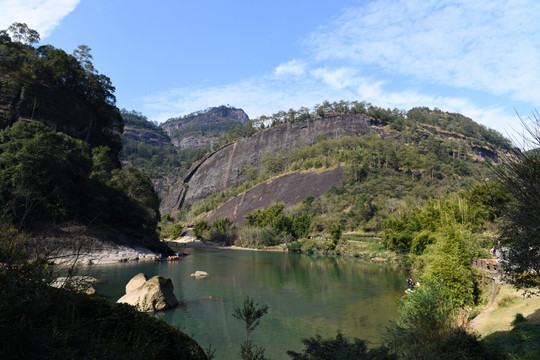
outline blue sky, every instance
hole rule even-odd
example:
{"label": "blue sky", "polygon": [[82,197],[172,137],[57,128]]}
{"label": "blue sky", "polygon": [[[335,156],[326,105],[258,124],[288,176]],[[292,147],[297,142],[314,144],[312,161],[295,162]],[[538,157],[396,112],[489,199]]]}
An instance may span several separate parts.
{"label": "blue sky", "polygon": [[50,44],[71,53],[80,43],[91,47],[96,70],[110,77],[116,88],[117,107],[140,111],[152,120],[161,121],[209,107],[227,104],[244,109],[251,118],[304,106],[310,108],[325,100],[367,101],[377,106],[402,109],[423,106],[461,113],[508,136],[513,136],[522,128],[516,112],[527,118],[540,104],[540,21],[540,2],[521,0],[508,1],[382,0],[367,1],[267,0],[154,0],[0,0],[0,29],[6,29],[13,21],[24,22],[40,32],[43,44]]}

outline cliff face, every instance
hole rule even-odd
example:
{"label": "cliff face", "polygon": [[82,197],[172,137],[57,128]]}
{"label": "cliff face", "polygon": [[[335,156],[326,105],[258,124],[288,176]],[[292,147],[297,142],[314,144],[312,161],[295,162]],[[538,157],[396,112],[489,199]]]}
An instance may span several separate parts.
{"label": "cliff face", "polygon": [[322,172],[312,171],[290,173],[260,184],[240,195],[233,198],[218,208],[214,211],[207,215],[206,219],[211,223],[220,218],[228,217],[231,221],[237,225],[243,225],[245,216],[249,213],[260,208],[267,208],[274,203],[283,203],[286,205],[294,205],[302,201],[309,195],[318,197],[322,195],[333,186],[338,187],[340,186],[345,177],[345,168],[340,166],[336,168]]}
{"label": "cliff face", "polygon": [[151,146],[163,146],[167,144],[171,144],[171,140],[165,135],[137,126],[126,123],[123,136],[131,140],[139,142],[144,143]]}
{"label": "cliff face", "polygon": [[248,122],[249,118],[244,110],[222,106],[209,109],[209,110],[188,115],[184,117],[169,120],[159,126],[167,133],[174,145],[181,149],[191,149],[210,148],[213,142],[218,140],[220,134],[224,133],[229,129],[237,125],[241,125]]}
{"label": "cliff face", "polygon": [[249,138],[242,139],[232,144],[227,145],[210,154],[193,166],[187,174],[171,188],[169,194],[164,197],[161,204],[161,212],[168,212],[175,211],[185,201],[192,203],[203,199],[210,195],[225,190],[241,181],[240,171],[246,166],[259,167],[262,157],[267,153],[274,153],[285,152],[296,146],[314,144],[319,136],[336,139],[346,136],[357,136],[380,130],[380,128],[374,127],[371,118],[363,115],[336,115],[323,118],[313,118],[277,126],[255,134]]}
{"label": "cliff face", "polygon": [[222,121],[225,119],[231,120],[238,123],[243,124],[247,123],[249,119],[246,113],[241,109],[219,107],[202,114],[168,121],[161,125],[161,126],[170,137],[174,130],[181,129],[193,124],[204,125],[214,124]]}

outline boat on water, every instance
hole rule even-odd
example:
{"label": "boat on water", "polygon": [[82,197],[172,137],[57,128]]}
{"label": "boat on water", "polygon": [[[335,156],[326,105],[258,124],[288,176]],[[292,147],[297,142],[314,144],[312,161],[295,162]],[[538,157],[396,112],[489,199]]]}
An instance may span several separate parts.
{"label": "boat on water", "polygon": [[172,255],[165,257],[163,257],[160,253],[160,256],[156,259],[159,261],[177,261],[184,257],[189,255],[189,252],[185,251],[179,251],[174,254],[176,255]]}

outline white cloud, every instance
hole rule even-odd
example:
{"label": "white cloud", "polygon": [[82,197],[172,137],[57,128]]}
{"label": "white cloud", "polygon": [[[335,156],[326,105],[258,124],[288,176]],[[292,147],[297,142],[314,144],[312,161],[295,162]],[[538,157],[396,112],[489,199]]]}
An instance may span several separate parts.
{"label": "white cloud", "polygon": [[278,65],[275,70],[275,75],[280,76],[287,76],[289,75],[300,76],[304,74],[306,65],[304,62],[297,59],[294,59],[290,61],[279,65]]}
{"label": "white cloud", "polygon": [[12,23],[17,22],[26,23],[30,28],[38,31],[43,39],[47,37],[65,16],[75,9],[80,0],[27,0],[23,1],[19,0],[0,0],[0,14],[3,14],[0,18],[0,29],[7,29]]}
{"label": "white cloud", "polygon": [[314,69],[311,73],[315,79],[320,79],[333,88],[338,89],[342,89],[349,86],[353,85],[357,80],[355,78],[357,73],[354,69],[346,67],[341,67],[336,69],[324,68],[318,68]]}
{"label": "white cloud", "polygon": [[540,31],[540,23],[533,14],[540,14],[540,2],[528,0],[479,2],[471,1],[430,0],[379,0],[348,10],[329,25],[314,33],[307,42],[312,48],[318,61],[346,61],[352,64],[377,67],[388,74],[410,76],[420,81],[426,81],[436,84],[486,91],[495,95],[509,95],[515,100],[540,102],[540,92],[536,91],[540,78],[540,43],[537,35]]}
{"label": "white cloud", "polygon": [[518,0],[511,3],[495,0],[488,4],[465,1],[436,0],[376,0],[348,9],[328,26],[319,28],[306,42],[312,52],[312,56],[281,63],[267,74],[223,85],[204,88],[195,86],[170,90],[144,98],[142,111],[152,119],[160,121],[209,107],[225,104],[243,108],[251,118],[291,108],[309,107],[324,101],[355,100],[366,101],[383,108],[409,109],[418,106],[437,107],[444,111],[460,113],[507,136],[511,135],[507,129],[520,127],[518,118],[514,113],[510,98],[540,103],[540,93],[535,89],[540,81],[540,42],[536,41],[540,26],[530,14],[540,13],[540,5],[530,1]]}
{"label": "white cloud", "polygon": [[[507,137],[510,124],[519,124],[517,116],[508,113],[506,108],[493,106],[489,107],[476,105],[465,97],[436,96],[408,89],[402,90],[387,90],[385,81],[378,81],[356,75],[353,69],[339,68],[334,70],[318,68],[305,74],[312,74],[301,79],[285,79],[275,76],[265,76],[209,88],[197,87],[179,88],[144,97],[142,111],[151,119],[161,122],[173,117],[187,114],[194,111],[224,104],[243,108],[250,117],[254,118],[264,114],[269,115],[278,111],[291,108],[298,109],[303,106],[311,107],[325,100],[331,101],[348,100],[362,100],[384,108],[396,108],[406,110],[419,106],[436,107],[445,111],[461,113],[484,125],[497,130]],[[347,84],[342,86],[341,78],[346,79]]]}

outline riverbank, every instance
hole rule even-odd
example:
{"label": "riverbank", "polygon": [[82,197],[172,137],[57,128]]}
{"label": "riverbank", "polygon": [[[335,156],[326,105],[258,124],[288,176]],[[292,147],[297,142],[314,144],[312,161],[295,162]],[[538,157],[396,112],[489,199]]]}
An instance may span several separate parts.
{"label": "riverbank", "polygon": [[490,353],[496,355],[495,358],[506,359],[537,359],[540,352],[540,296],[525,297],[522,290],[517,290],[508,284],[493,283],[490,301],[486,305],[484,309],[469,323],[469,330],[479,335],[481,340]]}
{"label": "riverbank", "polygon": [[508,284],[493,283],[491,291],[492,293],[489,301],[485,307],[469,324],[470,329],[476,332],[482,337],[486,337],[495,333],[511,331],[514,327],[512,323],[515,319],[517,314],[521,314],[529,324],[540,324],[540,296],[535,296],[527,297],[523,296],[523,290],[518,290]]}
{"label": "riverbank", "polygon": [[394,253],[385,250],[381,242],[374,242],[354,240],[342,240],[336,247],[330,240],[312,238],[294,242],[288,245],[282,244],[270,247],[258,248],[253,248],[238,246],[224,246],[211,242],[199,240],[192,236],[184,236],[176,240],[167,239],[163,240],[169,247],[180,248],[204,248],[253,251],[282,252],[287,252],[289,251],[306,254],[333,256],[339,256],[360,258],[368,261],[394,264],[398,264],[397,257]]}
{"label": "riverbank", "polygon": [[269,251],[286,252],[288,248],[284,247],[276,247],[260,249],[242,247],[238,246],[223,246],[216,243],[205,241],[199,240],[194,237],[189,236],[185,236],[176,240],[167,239],[163,240],[169,247],[182,248],[202,248],[221,249],[232,250],[255,251]]}
{"label": "riverbank", "polygon": [[46,259],[51,263],[62,265],[82,265],[105,264],[130,261],[155,261],[159,252],[166,253],[172,251],[155,237],[134,232],[130,229],[104,226],[89,226],[74,222],[59,224],[44,223],[35,224],[26,236],[27,253],[38,255]]}

